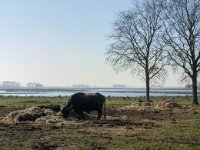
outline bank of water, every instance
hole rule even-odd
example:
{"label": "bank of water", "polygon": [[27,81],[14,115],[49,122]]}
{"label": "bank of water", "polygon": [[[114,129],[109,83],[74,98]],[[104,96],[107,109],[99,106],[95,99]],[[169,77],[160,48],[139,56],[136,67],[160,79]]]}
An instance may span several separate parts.
{"label": "bank of water", "polygon": [[[35,89],[31,89],[21,88],[19,89],[1,89],[0,92],[0,96],[19,96],[23,97],[28,96],[34,96],[51,97],[55,97],[60,96],[64,97],[66,96],[70,96],[75,93],[79,92],[92,93],[98,92],[106,96],[117,97],[136,97],[145,96],[145,89],[143,88],[49,88]],[[151,89],[150,95],[153,96],[190,96],[192,95],[192,91],[191,89],[177,88],[161,88],[159,89]],[[200,90],[198,90],[198,95],[200,95]]]}

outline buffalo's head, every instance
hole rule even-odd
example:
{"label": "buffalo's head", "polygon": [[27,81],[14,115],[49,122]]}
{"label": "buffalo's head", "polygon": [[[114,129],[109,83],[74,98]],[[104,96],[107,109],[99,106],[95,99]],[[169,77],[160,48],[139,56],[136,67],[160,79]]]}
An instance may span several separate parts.
{"label": "buffalo's head", "polygon": [[69,106],[66,105],[65,107],[61,109],[61,113],[63,114],[63,118],[67,118],[71,109],[73,108],[73,105]]}

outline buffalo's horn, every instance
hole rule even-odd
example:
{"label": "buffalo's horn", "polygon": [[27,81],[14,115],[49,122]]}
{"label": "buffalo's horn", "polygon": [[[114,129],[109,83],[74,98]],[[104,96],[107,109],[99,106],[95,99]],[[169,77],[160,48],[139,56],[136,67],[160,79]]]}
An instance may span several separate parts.
{"label": "buffalo's horn", "polygon": [[68,111],[71,110],[73,107],[73,105],[71,105],[65,109]]}

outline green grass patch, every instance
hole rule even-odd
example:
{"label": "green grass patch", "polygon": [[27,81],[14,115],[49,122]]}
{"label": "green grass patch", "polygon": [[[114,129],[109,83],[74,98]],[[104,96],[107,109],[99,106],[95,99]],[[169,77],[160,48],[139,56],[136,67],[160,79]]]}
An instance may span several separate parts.
{"label": "green grass patch", "polygon": [[[0,106],[11,106],[9,105],[16,106],[26,105],[30,106],[50,104],[54,104],[64,106],[68,102],[69,98],[65,97],[0,97]],[[145,101],[145,98],[143,97],[107,97],[106,99],[106,103],[107,107],[120,107],[124,106],[138,103],[139,100]],[[191,105],[192,103],[192,98],[190,97],[187,98],[183,97],[151,97],[152,101],[156,103],[156,102],[160,101],[173,100],[177,103],[181,105]],[[195,105],[194,107],[200,107],[199,105]]]}
{"label": "green grass patch", "polygon": [[48,97],[3,97],[1,98],[0,99],[0,106],[20,106],[24,105],[28,106],[43,105],[55,104],[58,105],[65,105],[67,103],[68,99],[69,98],[61,97],[52,97],[54,98]]}

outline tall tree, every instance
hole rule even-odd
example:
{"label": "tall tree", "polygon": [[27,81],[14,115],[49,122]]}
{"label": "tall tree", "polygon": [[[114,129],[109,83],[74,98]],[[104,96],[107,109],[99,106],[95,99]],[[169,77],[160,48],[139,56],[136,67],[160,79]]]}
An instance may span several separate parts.
{"label": "tall tree", "polygon": [[197,77],[200,70],[200,0],[169,0],[166,4],[166,9],[165,22],[166,32],[163,39],[168,47],[167,50],[170,57],[172,61],[173,66],[181,68],[184,74],[183,79],[190,78],[192,83],[193,97],[193,101],[192,99],[193,104],[198,104],[197,91]]}
{"label": "tall tree", "polygon": [[159,0],[144,0],[142,3],[138,3],[133,9],[124,11],[119,13],[118,17],[113,24],[113,31],[110,37],[112,41],[108,49],[106,54],[107,56],[106,60],[113,65],[116,71],[121,71],[125,69],[130,69],[132,73],[136,73],[145,80],[146,86],[146,100],[150,102],[150,83],[154,83],[156,82],[163,81],[166,75],[165,66],[167,62],[164,52],[164,46],[161,41],[162,33],[161,31],[163,27],[161,17],[163,9],[161,4]]}

